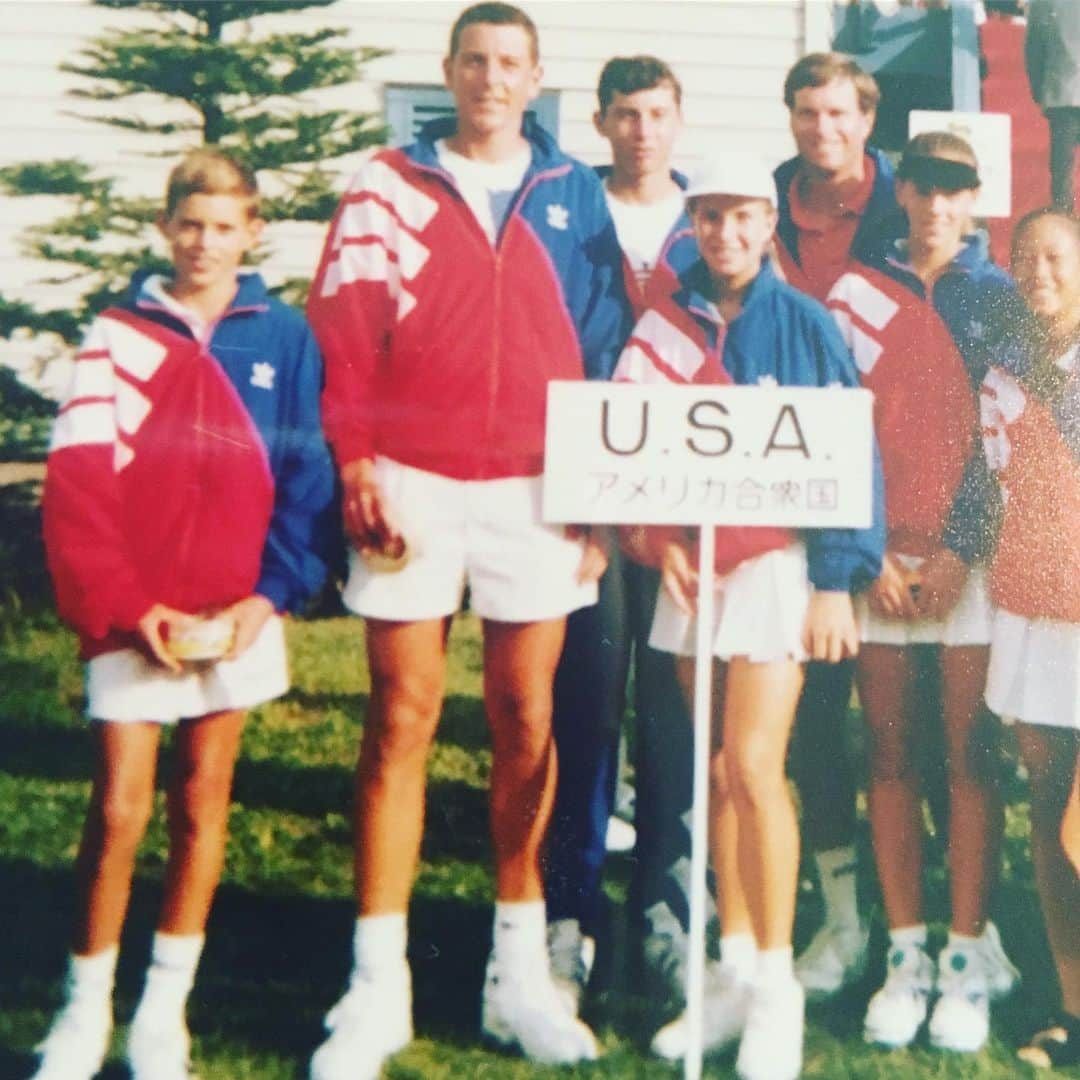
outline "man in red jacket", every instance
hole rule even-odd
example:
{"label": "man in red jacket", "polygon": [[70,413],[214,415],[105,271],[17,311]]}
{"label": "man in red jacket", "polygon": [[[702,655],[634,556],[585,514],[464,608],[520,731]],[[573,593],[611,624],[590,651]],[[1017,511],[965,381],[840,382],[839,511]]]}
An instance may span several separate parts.
{"label": "man in red jacket", "polygon": [[491,812],[496,864],[495,923],[481,1021],[486,1034],[543,1062],[570,1062],[597,1056],[594,1036],[562,1003],[550,978],[539,854],[554,794],[555,762],[551,736],[552,682],[568,612],[594,602],[605,555],[596,542],[539,520],[547,384],[553,379],[607,378],[629,326],[619,248],[599,180],[589,168],[565,156],[526,112],[541,85],[536,29],[526,14],[508,4],[484,3],[465,10],[454,25],[444,72],[458,115],[425,128],[417,142],[402,150],[384,150],[367,161],[351,185],[332,224],[308,310],[326,357],[325,425],[341,471],[345,525],[355,550],[343,601],[366,620],[372,692],[358,767],[355,840],[357,917],[350,987],[327,1019],[330,1036],[312,1058],[314,1080],[376,1077],[384,1059],[412,1039],[411,982],[406,956],[406,912],[422,838],[426,758],[441,714],[448,626],[468,583],[472,610],[483,619],[485,700],[493,741]]}

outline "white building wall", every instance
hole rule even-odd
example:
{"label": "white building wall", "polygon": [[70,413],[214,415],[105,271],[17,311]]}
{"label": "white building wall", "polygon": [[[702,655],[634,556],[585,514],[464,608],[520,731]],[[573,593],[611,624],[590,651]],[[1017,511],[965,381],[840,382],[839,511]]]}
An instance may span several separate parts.
{"label": "white building wall", "polygon": [[[791,151],[781,93],[784,72],[802,52],[826,46],[830,0],[524,0],[540,31],[545,87],[560,93],[560,142],[570,152],[592,162],[604,161],[606,146],[592,128],[596,79],[605,60],[616,54],[653,53],[669,62],[683,83],[686,127],[676,163],[688,167],[710,141],[728,139],[779,160]],[[170,158],[146,157],[148,138],[89,122],[74,116],[133,110],[133,106],[80,101],[66,93],[87,82],[58,70],[104,28],[154,23],[153,13],[97,9],[87,0],[4,0],[5,33],[0,38],[0,166],[32,158],[77,157],[118,178],[121,191],[153,194],[161,189]],[[266,29],[293,29],[327,25],[347,27],[350,42],[392,50],[389,55],[368,64],[365,83],[320,94],[317,101],[379,111],[386,85],[439,85],[450,23],[465,4],[454,0],[342,0],[333,6],[260,19]],[[0,197],[0,293],[45,307],[62,302],[66,287],[41,281],[57,268],[32,263],[18,252],[17,235],[24,225],[56,217],[58,200],[43,197],[16,199]],[[263,269],[269,280],[311,273],[322,231],[310,226],[278,226],[268,238],[273,255]],[[173,149],[163,140],[158,150]]]}

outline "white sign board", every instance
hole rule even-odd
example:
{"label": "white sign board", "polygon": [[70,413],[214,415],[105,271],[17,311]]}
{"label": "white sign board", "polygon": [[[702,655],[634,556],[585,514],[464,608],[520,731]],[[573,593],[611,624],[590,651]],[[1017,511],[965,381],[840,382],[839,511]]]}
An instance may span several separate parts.
{"label": "white sign board", "polygon": [[872,513],[872,394],[865,389],[662,385],[586,382],[551,382],[548,393],[543,517],[549,522],[624,524],[730,524],[805,527],[869,527]]}
{"label": "white sign board", "polygon": [[975,153],[978,163],[981,187],[973,212],[976,217],[1011,217],[1011,118],[1009,114],[949,111],[912,110],[909,115],[909,136],[931,131],[947,131],[959,136],[970,144]]}

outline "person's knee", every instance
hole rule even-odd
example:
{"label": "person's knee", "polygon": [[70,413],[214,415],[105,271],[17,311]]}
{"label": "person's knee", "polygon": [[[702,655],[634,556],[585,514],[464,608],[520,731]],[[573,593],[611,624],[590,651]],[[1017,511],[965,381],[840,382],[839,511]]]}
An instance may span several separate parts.
{"label": "person's knee", "polygon": [[766,739],[751,739],[740,745],[726,748],[724,756],[726,760],[726,779],[729,795],[739,809],[759,813],[787,797],[787,789],[783,757]]}
{"label": "person's knee", "polygon": [[168,803],[169,831],[174,840],[190,842],[209,836],[223,835],[227,825],[233,768],[230,762],[226,765],[195,768],[175,782],[171,790]]}
{"label": "person's knee", "polygon": [[440,679],[419,674],[396,673],[392,676],[380,676],[373,690],[371,707],[363,736],[361,763],[368,769],[392,768],[396,765],[423,765],[436,729],[441,708],[442,684]]}
{"label": "person's knee", "polygon": [[971,782],[985,788],[997,787],[999,776],[999,722],[988,712],[983,709],[970,726],[961,731],[950,731],[947,738],[948,770],[952,782]]}
{"label": "person's knee", "polygon": [[110,785],[98,795],[96,802],[103,846],[107,848],[133,851],[139,844],[149,823],[153,806],[153,789],[139,786]]}
{"label": "person's knee", "polygon": [[899,724],[882,724],[868,728],[869,744],[869,757],[871,780],[875,783],[898,782],[913,782],[916,776],[916,759],[911,740]]}

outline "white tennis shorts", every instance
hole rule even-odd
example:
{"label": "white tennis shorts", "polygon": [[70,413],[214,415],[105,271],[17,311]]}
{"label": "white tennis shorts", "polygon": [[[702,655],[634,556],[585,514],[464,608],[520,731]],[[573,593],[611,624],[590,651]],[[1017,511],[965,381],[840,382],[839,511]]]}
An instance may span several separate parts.
{"label": "white tennis shorts", "polygon": [[350,573],[342,597],[347,608],[359,615],[387,620],[414,621],[448,616],[460,609],[466,584],[470,589],[470,606],[481,618],[510,622],[533,622],[559,617],[597,602],[597,584],[579,584],[576,579],[585,541],[566,537],[565,527],[541,522],[541,477],[523,477],[470,481],[449,478],[378,457],[375,478],[413,553],[405,568],[392,572],[372,570],[355,550],[350,553]]}
{"label": "white tennis shorts", "polygon": [[[884,616],[871,609],[866,594],[860,594],[853,599],[861,642],[898,646],[922,644],[939,644],[951,647],[989,645],[993,616],[984,567],[977,564],[971,568],[956,606],[942,620],[928,619],[908,620]],[[925,560],[920,557],[894,553],[895,558],[908,569],[918,569]]]}
{"label": "white tennis shorts", "polygon": [[[743,656],[754,662],[770,662],[786,659],[804,661],[807,657],[803,644],[803,633],[812,586],[808,582],[805,544],[800,542],[744,561],[726,575],[715,577],[713,651],[714,656],[726,661],[736,656]],[[692,657],[696,650],[696,618],[683,613],[661,585],[649,642],[650,646],[661,651]]]}
{"label": "white tennis shorts", "polygon": [[1006,720],[1080,730],[1080,624],[1044,619],[1031,620],[999,608],[995,613],[986,694],[987,707]]}
{"label": "white tennis shorts", "polygon": [[93,719],[122,722],[147,721],[170,723],[228,710],[247,709],[282,695],[290,687],[283,622],[276,614],[270,617],[251,647],[235,660],[224,660],[202,664],[185,664],[182,672],[174,674],[132,648],[114,651],[92,658],[86,666],[87,715]]}

